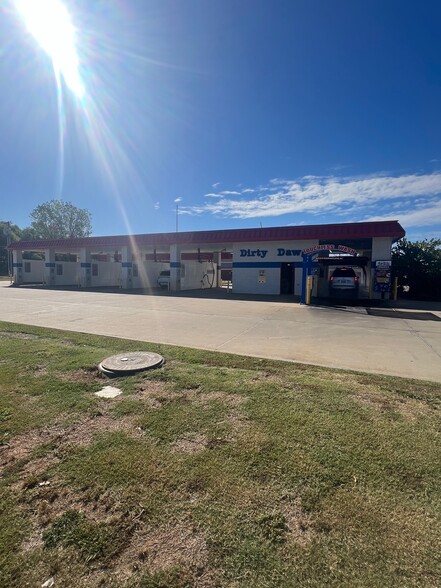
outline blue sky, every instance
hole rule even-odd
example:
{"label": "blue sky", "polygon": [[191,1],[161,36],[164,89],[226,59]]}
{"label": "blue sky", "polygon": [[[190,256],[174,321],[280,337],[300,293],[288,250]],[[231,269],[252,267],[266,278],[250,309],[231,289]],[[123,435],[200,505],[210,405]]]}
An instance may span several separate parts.
{"label": "blue sky", "polygon": [[60,103],[52,61],[19,17],[15,0],[3,0],[0,9],[0,202],[0,219],[27,226],[32,208],[52,198],[61,198],[92,211],[94,235],[175,231],[175,206],[178,199],[180,230],[193,230],[325,223],[398,218],[412,239],[441,236],[441,5],[440,1],[410,2],[406,0],[120,0],[64,0],[76,30],[76,43],[84,95],[79,99],[62,78]]}

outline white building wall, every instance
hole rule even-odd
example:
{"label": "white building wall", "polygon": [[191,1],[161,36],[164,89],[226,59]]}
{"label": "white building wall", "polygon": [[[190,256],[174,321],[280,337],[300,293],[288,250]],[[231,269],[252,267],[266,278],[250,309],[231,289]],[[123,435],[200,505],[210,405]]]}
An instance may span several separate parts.
{"label": "white building wall", "polygon": [[204,261],[200,262],[196,261],[181,261],[181,290],[191,290],[205,288],[203,289],[210,288],[210,284],[214,284],[212,287],[216,288],[216,264],[214,263]]}
{"label": "white building wall", "polygon": [[296,263],[294,295],[301,295],[302,266],[302,250],[318,244],[318,239],[313,240],[269,242],[264,242],[233,245],[233,291],[239,293],[250,293],[270,295],[280,295],[280,287],[281,263]]}
{"label": "white building wall", "polygon": [[[72,262],[56,262],[55,269],[55,285],[60,286],[73,285],[78,286],[80,277],[80,266],[79,262],[70,261]],[[62,268],[62,275],[59,274],[59,266],[63,267]]]}
{"label": "white building wall", "polygon": [[[91,261],[91,287],[120,287],[121,283],[121,263],[112,261],[107,262],[99,261]],[[95,266],[97,266],[98,275],[93,275],[96,273]]]}
{"label": "white building wall", "polygon": [[[30,260],[22,259],[23,267],[23,274],[22,272],[23,279],[23,283],[42,283],[44,280],[44,274],[45,260]],[[31,271],[25,271],[29,269]]]}
{"label": "white building wall", "polygon": [[386,261],[391,260],[391,256],[392,238],[388,237],[384,237],[380,238],[372,238],[372,261],[379,261],[377,260]]}
{"label": "white building wall", "polygon": [[[257,267],[257,264],[255,268],[233,268],[233,275],[232,279],[233,291],[236,293],[250,293],[270,295],[274,294],[275,295],[280,294],[280,268]],[[259,275],[260,271],[264,272],[264,276]]]}

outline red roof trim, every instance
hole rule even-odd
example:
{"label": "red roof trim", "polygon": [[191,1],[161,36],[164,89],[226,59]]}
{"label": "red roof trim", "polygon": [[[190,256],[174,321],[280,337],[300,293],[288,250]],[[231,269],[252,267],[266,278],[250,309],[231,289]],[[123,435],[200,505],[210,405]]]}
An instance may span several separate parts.
{"label": "red roof trim", "polygon": [[320,239],[351,239],[377,237],[387,237],[398,239],[405,236],[405,232],[397,220],[389,221],[319,225],[292,226],[261,228],[187,232],[92,237],[76,239],[20,241],[10,244],[10,250],[41,250],[47,248],[61,247],[67,249],[86,247],[117,247],[133,245],[138,246],[147,245],[157,247],[164,245],[179,244],[186,245],[190,244],[231,243]]}

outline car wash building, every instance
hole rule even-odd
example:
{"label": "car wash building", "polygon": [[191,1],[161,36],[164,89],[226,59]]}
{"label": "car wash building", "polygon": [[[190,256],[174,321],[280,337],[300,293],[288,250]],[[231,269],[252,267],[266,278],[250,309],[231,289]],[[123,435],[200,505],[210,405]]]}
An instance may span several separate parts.
{"label": "car wash building", "polygon": [[52,287],[106,288],[141,289],[158,287],[158,276],[169,274],[168,288],[172,291],[221,288],[227,279],[233,292],[242,294],[291,295],[304,299],[307,287],[313,296],[326,297],[329,293],[329,282],[338,267],[352,268],[359,285],[357,296],[361,298],[388,298],[390,290],[391,249],[394,242],[404,236],[405,232],[398,221],[383,221],[320,225],[148,234],[95,237],[72,239],[21,241],[12,243],[14,285],[41,284]]}

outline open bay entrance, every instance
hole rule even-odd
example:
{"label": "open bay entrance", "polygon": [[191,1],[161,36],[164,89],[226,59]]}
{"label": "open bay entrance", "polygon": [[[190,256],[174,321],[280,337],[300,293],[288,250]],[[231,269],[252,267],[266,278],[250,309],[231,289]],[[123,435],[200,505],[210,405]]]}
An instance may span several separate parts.
{"label": "open bay entrance", "polygon": [[295,268],[294,263],[281,263],[281,275],[280,290],[280,294],[294,294],[294,280]]}
{"label": "open bay entrance", "polygon": [[[324,274],[322,265],[321,271],[317,261],[313,262],[313,258],[320,253],[326,252],[328,256],[331,252],[333,255],[338,254],[338,263],[335,257],[332,259],[333,265],[340,265],[342,258],[345,265],[356,257],[356,263],[352,262],[351,265],[362,266],[366,264],[358,262],[358,253],[356,249],[341,244],[337,245],[333,244],[319,244],[303,250],[302,255],[303,260],[302,267],[302,285],[301,304],[309,304],[310,297],[313,290],[313,267],[315,264],[314,272],[320,282],[325,277],[327,285],[328,276]],[[352,281],[357,282],[359,278],[352,269]],[[358,299],[358,282],[355,292]],[[309,298],[307,302],[307,289]],[[317,269],[320,269],[317,276]]]}

